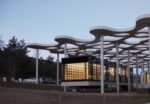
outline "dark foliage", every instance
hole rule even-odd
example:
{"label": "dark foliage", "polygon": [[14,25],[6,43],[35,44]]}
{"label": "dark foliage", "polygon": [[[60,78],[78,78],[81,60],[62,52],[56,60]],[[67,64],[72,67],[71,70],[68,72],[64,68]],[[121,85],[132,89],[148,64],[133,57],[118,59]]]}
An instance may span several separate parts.
{"label": "dark foliage", "polygon": [[[27,55],[28,51],[26,47],[25,46],[25,41],[23,40],[18,41],[18,39],[13,36],[12,39],[9,40],[8,44],[4,45],[6,46],[2,48],[0,48],[0,79],[3,76],[7,77],[9,79],[13,77],[16,79],[21,78],[35,77],[35,58],[32,58]],[[42,60],[44,59],[40,58],[39,63],[39,76],[42,77],[49,77],[53,79],[56,79],[56,64],[57,63],[53,62],[53,57],[49,56],[48,56],[47,60]],[[0,41],[3,42],[1,39]]]}

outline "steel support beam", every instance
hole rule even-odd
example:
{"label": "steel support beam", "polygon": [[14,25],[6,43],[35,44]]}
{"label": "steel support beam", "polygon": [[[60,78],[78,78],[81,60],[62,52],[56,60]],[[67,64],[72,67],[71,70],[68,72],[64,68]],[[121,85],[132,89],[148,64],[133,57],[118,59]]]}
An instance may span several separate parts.
{"label": "steel support beam", "polygon": [[144,71],[144,57],[142,60],[142,74]]}
{"label": "steel support beam", "polygon": [[57,53],[57,85],[59,85],[59,53]]}
{"label": "steel support beam", "polygon": [[139,71],[138,66],[138,55],[136,55],[136,87],[138,90],[138,83],[139,81],[138,80],[139,78],[138,69]]}
{"label": "steel support beam", "polygon": [[[64,46],[64,57],[67,58],[67,43],[65,43]],[[67,89],[65,85],[64,88],[64,93],[66,93]]]}
{"label": "steel support beam", "polygon": [[119,44],[117,42],[116,47],[116,82],[117,92],[118,94],[120,89],[119,82]]}
{"label": "steel support beam", "polygon": [[38,70],[39,70],[38,68],[39,64],[38,66],[39,62],[38,64],[39,53],[39,49],[36,49],[36,82],[34,83],[38,84]]}
{"label": "steel support beam", "polygon": [[148,72],[150,70],[149,65],[149,61],[148,59],[147,64]]}
{"label": "steel support beam", "polygon": [[100,78],[101,84],[101,94],[104,94],[104,39],[103,41],[104,37],[105,36],[101,36],[100,40],[101,44],[101,52],[100,50],[101,58],[100,56],[101,60],[101,70],[100,68],[101,72],[101,77],[100,75],[101,80]]}
{"label": "steel support beam", "polygon": [[149,23],[148,29],[149,41],[149,61],[148,59],[149,62],[149,66],[150,64],[150,25]]}
{"label": "steel support beam", "polygon": [[67,43],[65,43],[64,46],[64,57],[67,58]]}
{"label": "steel support beam", "polygon": [[127,64],[128,68],[127,66],[128,72],[128,92],[132,91],[131,90],[131,82],[130,75],[131,77],[130,68],[130,53],[128,49],[128,66]]}
{"label": "steel support beam", "polygon": [[142,74],[142,81],[141,79],[142,89],[144,86],[144,59],[141,61],[143,61],[142,64],[141,72]]}

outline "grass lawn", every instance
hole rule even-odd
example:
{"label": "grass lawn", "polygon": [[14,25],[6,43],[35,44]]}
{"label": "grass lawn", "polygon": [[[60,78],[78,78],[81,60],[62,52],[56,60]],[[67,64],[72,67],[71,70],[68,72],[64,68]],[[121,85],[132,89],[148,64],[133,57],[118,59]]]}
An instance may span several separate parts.
{"label": "grass lawn", "polygon": [[58,91],[38,90],[19,88],[10,88],[0,87],[0,104],[145,104],[150,102],[150,95],[146,95],[128,94],[127,93],[117,94],[111,93],[103,95],[103,96],[97,93],[65,93]]}

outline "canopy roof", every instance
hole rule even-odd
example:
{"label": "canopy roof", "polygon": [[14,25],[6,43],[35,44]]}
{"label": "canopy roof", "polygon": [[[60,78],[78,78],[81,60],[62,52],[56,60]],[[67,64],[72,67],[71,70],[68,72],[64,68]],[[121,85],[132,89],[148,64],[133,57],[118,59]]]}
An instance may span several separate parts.
{"label": "canopy roof", "polygon": [[149,60],[149,43],[148,34],[150,35],[148,31],[148,26],[150,26],[150,14],[146,14],[146,15],[139,16],[136,20],[135,26],[127,29],[114,29],[109,27],[101,26],[92,27],[89,32],[94,36],[94,39],[85,40],[79,39],[69,36],[60,35],[55,37],[55,41],[58,43],[51,45],[53,44],[43,45],[45,44],[31,43],[27,44],[27,47],[31,48],[42,49],[50,50],[51,53],[58,53],[63,54],[64,52],[64,44],[69,44],[69,46],[67,48],[67,54],[71,56],[76,55],[76,56],[83,55],[85,54],[85,50],[86,50],[86,54],[89,55],[98,56],[100,53],[100,49],[101,45],[100,38],[103,34],[104,38],[104,58],[109,59],[110,59],[115,62],[116,60],[116,43],[120,44],[119,45],[119,57],[120,63],[125,64],[127,63],[127,56],[128,56],[127,52],[129,49],[130,53],[130,63],[131,65],[135,65],[136,63],[136,56],[137,54],[139,58],[138,62],[142,64],[144,59],[144,64],[147,65],[147,61]]}

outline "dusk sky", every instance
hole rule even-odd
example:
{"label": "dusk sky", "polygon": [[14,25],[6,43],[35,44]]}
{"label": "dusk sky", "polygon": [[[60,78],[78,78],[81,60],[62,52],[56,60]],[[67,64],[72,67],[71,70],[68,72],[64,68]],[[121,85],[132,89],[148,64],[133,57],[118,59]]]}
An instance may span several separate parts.
{"label": "dusk sky", "polygon": [[[105,26],[122,29],[134,26],[136,18],[141,15],[150,13],[150,0],[58,0],[4,0],[0,0],[0,37],[6,44],[12,36],[16,36],[19,40],[24,39],[26,43],[41,43],[48,44],[55,43],[54,38],[58,35],[67,35],[78,38],[85,39],[89,39],[94,37],[89,33],[89,29],[94,26]],[[50,54],[46,51],[40,51],[40,55],[46,58]],[[30,52],[30,56],[34,56],[34,51]]]}

